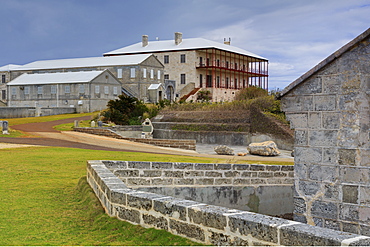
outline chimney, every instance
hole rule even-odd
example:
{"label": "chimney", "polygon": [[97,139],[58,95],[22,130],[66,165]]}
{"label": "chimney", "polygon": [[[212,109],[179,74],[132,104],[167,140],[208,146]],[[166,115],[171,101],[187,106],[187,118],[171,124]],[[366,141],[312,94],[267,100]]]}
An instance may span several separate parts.
{"label": "chimney", "polygon": [[148,45],[148,35],[142,35],[142,47],[144,47]]}
{"label": "chimney", "polygon": [[230,36],[228,42],[225,37],[224,39],[224,44],[229,45],[231,44],[231,39]]}
{"label": "chimney", "polygon": [[175,44],[178,45],[182,42],[182,33],[178,32],[175,32]]}

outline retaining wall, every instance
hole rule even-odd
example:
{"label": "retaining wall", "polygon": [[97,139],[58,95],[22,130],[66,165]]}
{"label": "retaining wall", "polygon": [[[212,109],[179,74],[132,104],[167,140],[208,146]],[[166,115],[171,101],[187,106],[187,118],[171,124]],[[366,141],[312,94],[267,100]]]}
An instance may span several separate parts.
{"label": "retaining wall", "polygon": [[293,143],[289,140],[285,139],[281,139],[278,137],[274,137],[269,134],[255,133],[241,132],[219,131],[191,131],[181,130],[161,129],[157,129],[157,127],[164,128],[167,123],[158,123],[153,123],[154,129],[153,134],[154,138],[159,138],[168,139],[172,138],[181,139],[191,139],[196,140],[197,143],[230,145],[247,146],[253,142],[273,141],[277,144],[278,148],[285,150],[293,150]]}
{"label": "retaining wall", "polygon": [[[254,165],[174,163],[151,162],[109,161],[87,161],[87,179],[108,214],[123,220],[146,227],[152,227],[165,230],[177,235],[183,236],[201,243],[216,245],[346,245],[370,245],[369,237],[316,227],[297,222],[250,212],[216,206],[190,200],[179,199],[174,197],[140,191],[133,188],[143,186],[181,186],[185,184],[196,185],[212,184],[233,185],[249,185],[255,183],[257,178],[262,183],[292,183],[293,167]],[[265,177],[267,173],[279,175],[278,177]],[[286,176],[279,176],[285,172]]]}
{"label": "retaining wall", "polygon": [[43,108],[29,107],[0,107],[0,118],[18,118],[31,117],[46,116],[53,115],[76,113],[76,108],[64,107]]}
{"label": "retaining wall", "polygon": [[96,128],[82,127],[75,127],[74,130],[75,131],[86,133],[110,137],[118,139],[122,139],[131,141],[136,142],[149,144],[159,146],[165,147],[178,148],[188,150],[196,150],[196,142],[195,140],[191,140],[169,139],[154,139],[138,138],[134,138],[124,137],[107,128],[101,127]]}

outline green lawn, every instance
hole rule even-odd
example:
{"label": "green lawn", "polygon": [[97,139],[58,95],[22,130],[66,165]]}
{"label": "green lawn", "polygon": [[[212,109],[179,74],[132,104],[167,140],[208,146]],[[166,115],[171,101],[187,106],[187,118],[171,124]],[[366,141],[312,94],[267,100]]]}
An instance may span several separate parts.
{"label": "green lawn", "polygon": [[183,238],[172,235],[166,232],[152,229],[146,229],[117,220],[106,215],[86,182],[84,177],[86,173],[86,161],[95,159],[122,160],[201,162],[210,162],[215,161],[210,159],[177,156],[107,151],[98,151],[68,148],[32,147],[33,148],[0,149],[1,162],[0,167],[1,178],[0,183],[0,246],[13,245],[105,245],[191,245],[197,244]]}

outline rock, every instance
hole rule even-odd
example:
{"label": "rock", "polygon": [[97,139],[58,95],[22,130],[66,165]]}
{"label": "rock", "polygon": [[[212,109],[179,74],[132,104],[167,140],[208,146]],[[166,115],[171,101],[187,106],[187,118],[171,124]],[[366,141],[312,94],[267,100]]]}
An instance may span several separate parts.
{"label": "rock", "polygon": [[229,147],[228,147],[224,145],[218,145],[220,146],[216,146],[214,149],[215,152],[220,155],[234,155],[234,150]]}
{"label": "rock", "polygon": [[276,145],[273,141],[264,141],[266,142],[256,143],[251,143],[247,148],[250,154],[254,154],[264,156],[276,156],[280,154],[280,153]]}
{"label": "rock", "polygon": [[294,157],[294,149],[291,153],[291,156]]}
{"label": "rock", "polygon": [[236,154],[239,156],[246,156],[247,154],[248,153],[244,153],[240,152]]}

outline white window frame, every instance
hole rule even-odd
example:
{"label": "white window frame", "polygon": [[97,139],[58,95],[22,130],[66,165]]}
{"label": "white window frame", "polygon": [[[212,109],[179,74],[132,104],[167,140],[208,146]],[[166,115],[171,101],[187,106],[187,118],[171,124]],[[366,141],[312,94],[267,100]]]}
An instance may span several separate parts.
{"label": "white window frame", "polygon": [[122,68],[118,68],[117,71],[117,78],[120,78],[121,80],[122,76]]}
{"label": "white window frame", "polygon": [[12,93],[13,97],[15,95],[17,95],[17,88],[16,87],[12,87]]}
{"label": "white window frame", "polygon": [[55,85],[51,85],[51,94],[56,94],[57,92],[57,86]]}
{"label": "white window frame", "polygon": [[150,74],[150,78],[153,79],[154,79],[154,71],[155,70],[151,69]]}
{"label": "white window frame", "polygon": [[25,95],[29,95],[30,93],[30,87],[29,86],[25,86],[24,89],[24,93]]}
{"label": "white window frame", "polygon": [[116,95],[114,96],[118,95],[118,88],[117,87],[113,87],[113,95]]}
{"label": "white window frame", "polygon": [[161,72],[162,71],[158,70],[157,75],[157,79],[160,80],[161,78]]}
{"label": "white window frame", "polygon": [[143,68],[143,78],[147,78],[147,69],[145,68]]}
{"label": "white window frame", "polygon": [[100,93],[100,86],[99,85],[95,85],[95,93],[98,94]]}
{"label": "white window frame", "polygon": [[43,93],[43,86],[38,86],[37,89],[37,93],[38,95],[42,95]]}
{"label": "white window frame", "polygon": [[109,87],[108,86],[104,86],[104,92],[107,96],[109,93]]}
{"label": "white window frame", "polygon": [[71,93],[71,89],[70,85],[65,85],[65,94],[70,94]]}
{"label": "white window frame", "polygon": [[130,78],[135,78],[136,76],[136,69],[135,68],[131,68],[130,71]]}
{"label": "white window frame", "polygon": [[85,85],[84,84],[80,84],[79,87],[79,92],[80,94],[84,94],[85,92]]}

